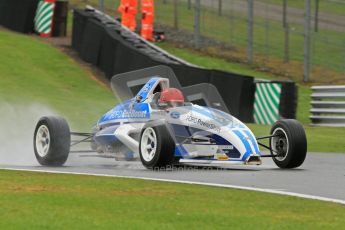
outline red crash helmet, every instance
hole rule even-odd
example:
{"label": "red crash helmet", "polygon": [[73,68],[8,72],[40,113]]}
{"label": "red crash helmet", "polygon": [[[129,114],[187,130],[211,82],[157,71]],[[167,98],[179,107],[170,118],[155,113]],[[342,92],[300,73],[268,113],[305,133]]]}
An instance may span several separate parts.
{"label": "red crash helmet", "polygon": [[159,102],[160,105],[170,106],[183,105],[184,101],[184,96],[182,92],[178,89],[174,88],[167,88],[162,91],[158,102]]}

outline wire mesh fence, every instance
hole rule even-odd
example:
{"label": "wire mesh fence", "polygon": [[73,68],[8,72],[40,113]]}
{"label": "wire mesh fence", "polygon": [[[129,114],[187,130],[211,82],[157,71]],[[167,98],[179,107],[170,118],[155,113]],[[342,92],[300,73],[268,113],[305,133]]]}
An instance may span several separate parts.
{"label": "wire mesh fence", "polygon": [[[323,78],[331,79],[335,81],[345,79],[345,0],[310,0],[298,1],[274,0],[155,0],[155,20],[158,27],[173,31],[179,42],[185,42],[195,47],[219,56],[229,58],[230,60],[249,63],[263,70],[269,70],[277,74],[294,76],[308,80],[322,82]],[[121,0],[79,0],[79,2],[92,5],[99,8],[103,8],[107,13],[114,14]],[[310,66],[310,71],[305,69]]]}

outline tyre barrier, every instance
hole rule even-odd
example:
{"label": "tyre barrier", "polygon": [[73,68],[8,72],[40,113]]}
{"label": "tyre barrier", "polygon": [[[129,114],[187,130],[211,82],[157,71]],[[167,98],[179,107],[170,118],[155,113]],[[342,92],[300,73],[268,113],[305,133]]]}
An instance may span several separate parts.
{"label": "tyre barrier", "polygon": [[48,37],[52,36],[57,37],[66,36],[67,19],[68,9],[68,1],[62,0],[0,0],[0,25],[17,32],[26,33],[34,33],[35,31],[43,37]]}
{"label": "tyre barrier", "polygon": [[290,81],[256,81],[255,83],[254,110],[254,122],[258,124],[272,124],[276,121],[283,118],[296,119],[297,99],[297,87],[295,83]]}
{"label": "tyre barrier", "polygon": [[12,30],[23,33],[32,33],[34,30],[34,20],[38,3],[38,0],[0,0],[0,25]]}

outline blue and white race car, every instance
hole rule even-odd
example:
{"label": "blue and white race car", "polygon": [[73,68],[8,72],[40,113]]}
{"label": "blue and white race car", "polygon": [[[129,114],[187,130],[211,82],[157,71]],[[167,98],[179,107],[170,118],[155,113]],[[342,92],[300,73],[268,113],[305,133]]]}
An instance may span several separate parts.
{"label": "blue and white race car", "polygon": [[[91,150],[97,152],[100,156],[113,157],[117,160],[140,160],[145,167],[150,169],[165,168],[178,164],[212,164],[216,163],[233,164],[260,165],[262,157],[271,157],[279,168],[293,168],[298,167],[304,162],[307,151],[307,139],[302,125],[295,120],[290,119],[280,120],[274,124],[269,135],[257,138],[248,127],[232,115],[216,109],[197,105],[185,101],[184,96],[180,90],[169,86],[169,79],[160,77],[152,77],[141,89],[135,97],[118,105],[102,116],[93,128],[91,133],[81,133],[71,132],[65,119],[58,117],[42,117],[37,124],[34,135],[34,150],[36,158],[41,165],[56,166],[63,165],[67,160],[71,146],[84,142],[91,142]],[[262,154],[258,145],[269,150],[270,154]],[[83,138],[77,141],[71,140],[71,136],[78,136]],[[258,142],[263,139],[268,139],[268,145]]]}

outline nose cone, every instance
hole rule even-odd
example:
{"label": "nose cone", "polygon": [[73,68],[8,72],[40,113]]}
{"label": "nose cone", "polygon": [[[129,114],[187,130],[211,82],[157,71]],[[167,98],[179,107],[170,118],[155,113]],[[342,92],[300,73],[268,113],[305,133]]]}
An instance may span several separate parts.
{"label": "nose cone", "polygon": [[260,156],[260,151],[255,137],[251,130],[243,123],[237,119],[233,117],[233,122],[227,126],[227,127],[230,132],[231,139],[233,139],[233,143],[236,148],[239,149],[242,155],[242,159],[243,161],[248,160],[250,156],[255,155]]}

